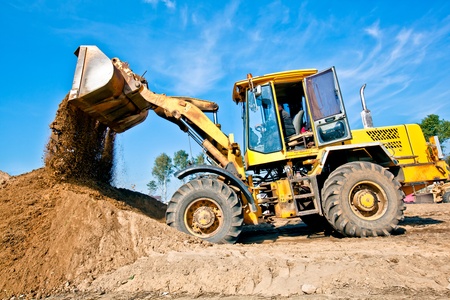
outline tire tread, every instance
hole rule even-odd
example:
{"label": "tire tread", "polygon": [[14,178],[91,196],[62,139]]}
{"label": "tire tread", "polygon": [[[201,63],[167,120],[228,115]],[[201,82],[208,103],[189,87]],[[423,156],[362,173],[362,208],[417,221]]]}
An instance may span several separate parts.
{"label": "tire tread", "polygon": [[[404,195],[400,188],[401,186],[392,173],[378,165],[367,162],[351,162],[339,167],[330,174],[329,178],[325,181],[322,192],[324,214],[330,223],[337,231],[345,236],[352,237],[381,236],[389,236],[392,232],[398,228],[398,223],[404,219],[403,212],[406,208],[402,200]],[[369,171],[380,174],[388,181],[395,191],[395,199],[388,200],[388,205],[395,205],[394,212],[391,220],[384,220],[382,221],[376,220],[371,223],[372,226],[366,227],[364,221],[352,220],[347,214],[343,208],[344,203],[340,192],[346,181],[355,173],[362,173]]]}

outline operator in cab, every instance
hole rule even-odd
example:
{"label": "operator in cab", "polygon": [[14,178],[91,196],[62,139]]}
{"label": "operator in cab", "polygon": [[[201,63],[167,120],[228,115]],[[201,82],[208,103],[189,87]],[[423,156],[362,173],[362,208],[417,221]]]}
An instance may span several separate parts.
{"label": "operator in cab", "polygon": [[285,139],[295,134],[296,133],[294,125],[293,126],[293,121],[289,113],[286,111],[281,103],[279,103],[278,106],[278,110],[282,120],[282,127]]}

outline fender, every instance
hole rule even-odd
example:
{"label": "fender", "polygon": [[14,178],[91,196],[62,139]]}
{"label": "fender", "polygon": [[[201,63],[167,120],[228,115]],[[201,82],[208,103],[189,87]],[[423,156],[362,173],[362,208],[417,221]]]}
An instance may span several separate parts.
{"label": "fender", "polygon": [[387,149],[381,142],[367,142],[369,143],[347,144],[336,146],[329,146],[319,151],[318,158],[318,164],[316,165],[313,173],[317,175],[321,174],[323,169],[327,163],[333,161],[333,155],[339,155],[345,157],[347,156],[346,152],[351,151],[355,157],[369,157],[373,159],[376,163],[384,167],[391,169],[398,169],[399,166],[398,161]]}
{"label": "fender", "polygon": [[256,205],[252,195],[243,181],[239,179],[236,175],[222,168],[214,166],[208,165],[194,165],[179,171],[173,175],[179,179],[182,179],[187,176],[198,173],[210,173],[218,175],[223,177],[227,180],[233,185],[239,188],[241,192],[247,200],[250,207],[251,212],[257,212]]}

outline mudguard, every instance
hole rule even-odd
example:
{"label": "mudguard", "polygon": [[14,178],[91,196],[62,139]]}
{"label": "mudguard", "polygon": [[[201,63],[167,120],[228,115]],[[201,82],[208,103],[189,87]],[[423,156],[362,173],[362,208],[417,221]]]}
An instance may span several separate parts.
{"label": "mudguard", "polygon": [[199,173],[210,173],[224,177],[227,180],[233,185],[239,188],[241,192],[247,200],[250,207],[251,212],[257,212],[256,205],[252,195],[243,181],[239,179],[236,175],[222,168],[214,166],[208,165],[194,165],[182,170],[180,170],[173,175],[179,179],[182,179],[187,176]]}

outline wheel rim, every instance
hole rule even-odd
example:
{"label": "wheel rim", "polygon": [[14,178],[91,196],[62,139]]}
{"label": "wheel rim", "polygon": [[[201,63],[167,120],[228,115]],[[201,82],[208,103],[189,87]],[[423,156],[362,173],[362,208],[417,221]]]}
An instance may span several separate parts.
{"label": "wheel rim", "polygon": [[201,198],[194,201],[187,207],[184,218],[185,224],[190,233],[194,235],[202,238],[206,238],[215,234],[219,230],[223,223],[223,213],[220,207],[217,202],[211,199],[207,198]]}
{"label": "wheel rim", "polygon": [[387,209],[387,203],[388,203],[386,194],[382,188],[377,183],[367,181],[363,181],[356,184],[351,190],[349,197],[349,202],[351,206],[354,213],[359,217],[368,220],[374,220],[379,218],[384,215]]}

